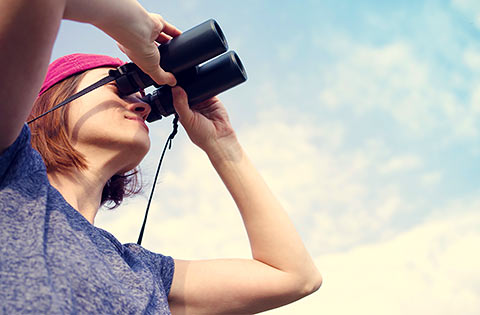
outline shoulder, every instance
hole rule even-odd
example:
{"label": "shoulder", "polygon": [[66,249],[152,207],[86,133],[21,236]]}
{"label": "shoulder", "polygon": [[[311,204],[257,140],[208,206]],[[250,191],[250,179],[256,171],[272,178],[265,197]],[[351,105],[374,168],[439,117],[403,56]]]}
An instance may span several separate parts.
{"label": "shoulder", "polygon": [[156,280],[161,281],[164,288],[167,296],[168,296],[171,286],[173,280],[173,276],[175,268],[175,264],[172,257],[150,251],[141,246],[137,244],[130,243],[123,246],[127,253],[136,259],[141,260],[153,274]]}
{"label": "shoulder", "polygon": [[27,124],[24,124],[24,125],[19,134],[13,143],[2,151],[1,153],[0,151],[0,163],[3,163],[2,164],[6,162],[10,159],[22,148],[29,143],[30,143],[30,130]]}
{"label": "shoulder", "polygon": [[25,123],[20,133],[14,142],[5,150],[0,155],[0,187],[3,186],[9,181],[15,178],[19,178],[29,176],[34,172],[38,171],[45,170],[45,165],[39,153],[33,149],[30,143],[30,129]]}
{"label": "shoulder", "polygon": [[[133,243],[122,244],[109,232],[100,228],[95,228],[115,246],[125,261],[132,268],[136,268],[137,264],[142,264],[152,272],[156,278],[161,279],[166,285],[170,286],[174,271],[174,260],[172,257],[150,251],[140,245]],[[168,292],[167,286],[166,288]]]}

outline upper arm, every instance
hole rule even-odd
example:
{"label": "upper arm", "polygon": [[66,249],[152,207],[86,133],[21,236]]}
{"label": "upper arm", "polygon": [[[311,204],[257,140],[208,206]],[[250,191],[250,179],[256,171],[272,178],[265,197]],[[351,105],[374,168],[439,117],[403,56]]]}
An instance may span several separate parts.
{"label": "upper arm", "polygon": [[314,291],[317,288],[306,288],[301,281],[294,276],[255,260],[239,259],[218,259],[220,260],[190,261],[175,260],[175,272],[169,298],[170,307],[173,314],[252,314],[284,305],[294,301]]}
{"label": "upper arm", "polygon": [[50,0],[1,0],[0,5],[0,68],[2,72],[0,76],[0,153],[13,143],[19,134],[24,123],[30,112],[31,108],[43,81],[50,57],[53,45],[63,14],[62,1]]}

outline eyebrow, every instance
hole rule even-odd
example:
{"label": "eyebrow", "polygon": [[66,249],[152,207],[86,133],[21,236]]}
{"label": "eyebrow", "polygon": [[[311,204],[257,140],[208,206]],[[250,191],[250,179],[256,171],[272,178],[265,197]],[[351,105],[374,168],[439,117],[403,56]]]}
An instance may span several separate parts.
{"label": "eyebrow", "polygon": [[114,69],[115,69],[114,67],[111,67],[107,68],[101,68],[105,71],[99,72],[96,76],[96,78],[100,79],[104,77],[108,76],[109,72],[109,70]]}

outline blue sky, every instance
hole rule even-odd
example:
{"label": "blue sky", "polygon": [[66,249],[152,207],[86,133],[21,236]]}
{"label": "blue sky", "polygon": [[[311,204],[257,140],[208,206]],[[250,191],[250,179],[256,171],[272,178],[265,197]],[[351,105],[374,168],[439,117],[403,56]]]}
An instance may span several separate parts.
{"label": "blue sky", "polygon": [[[222,95],[240,139],[252,159],[290,214],[324,276],[324,286],[313,296],[267,314],[477,314],[480,309],[480,259],[477,254],[480,237],[480,193],[477,182],[480,177],[480,49],[478,38],[480,30],[480,3],[469,0],[433,1],[166,1],[140,1],[147,9],[161,14],[183,31],[210,18],[216,19],[226,34],[231,49],[239,54],[249,74],[248,82]],[[249,256],[248,243],[235,207],[204,155],[190,143],[181,130],[166,158],[144,240],[146,248],[184,259]],[[153,147],[141,165],[146,185],[145,193],[115,211],[101,211],[96,224],[112,231],[122,242],[135,242],[137,237],[159,153],[171,127],[169,118],[150,125]],[[64,21],[52,57],[77,52],[91,52],[122,56],[112,40],[91,26]]]}

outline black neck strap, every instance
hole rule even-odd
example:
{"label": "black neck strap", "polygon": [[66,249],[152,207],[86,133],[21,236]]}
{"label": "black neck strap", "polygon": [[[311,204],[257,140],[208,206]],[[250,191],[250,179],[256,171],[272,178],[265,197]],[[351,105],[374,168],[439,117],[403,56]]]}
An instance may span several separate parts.
{"label": "black neck strap", "polygon": [[139,245],[141,245],[146,224],[148,214],[154,191],[159,173],[164,156],[166,152],[166,148],[171,149],[172,141],[176,134],[177,134],[178,128],[178,121],[179,119],[178,114],[175,114],[175,117],[173,121],[173,129],[166,142],[161,156],[159,162],[153,184],[150,196],[148,202],[144,218],[137,243]]}
{"label": "black neck strap", "polygon": [[117,76],[112,73],[111,72],[108,76],[103,78],[91,85],[71,96],[63,101],[59,104],[49,110],[27,122],[27,124],[30,124],[36,120],[63,106],[84,95],[110,82],[116,80],[118,76]]}
{"label": "black neck strap", "polygon": [[[122,75],[121,71],[117,70],[115,71],[110,71],[108,76],[103,78],[82,90],[71,96],[66,99],[59,104],[49,110],[27,122],[28,125],[40,118],[54,111],[80,97],[104,85],[117,79]],[[177,133],[178,129],[178,122],[179,118],[176,113],[173,122],[173,129],[167,140],[161,156],[152,187],[151,193],[148,202],[143,222],[137,244],[141,245],[142,240],[146,224],[147,218],[155,187],[163,159],[167,148],[171,150],[172,141]]]}

